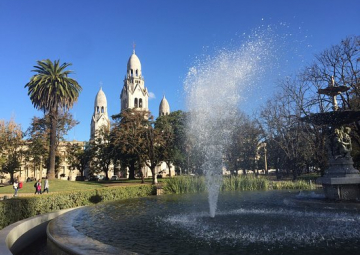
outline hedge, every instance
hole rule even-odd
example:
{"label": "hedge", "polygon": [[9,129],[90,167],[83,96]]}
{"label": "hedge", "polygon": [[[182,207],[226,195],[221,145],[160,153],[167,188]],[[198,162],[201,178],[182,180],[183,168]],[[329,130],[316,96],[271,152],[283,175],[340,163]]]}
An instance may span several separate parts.
{"label": "hedge", "polygon": [[29,197],[19,197],[0,201],[0,229],[20,220],[34,216],[58,210],[94,204],[99,202],[125,199],[149,196],[156,193],[156,187],[149,185],[141,185],[137,186],[115,187],[100,188],[92,190],[73,191],[38,195]]}

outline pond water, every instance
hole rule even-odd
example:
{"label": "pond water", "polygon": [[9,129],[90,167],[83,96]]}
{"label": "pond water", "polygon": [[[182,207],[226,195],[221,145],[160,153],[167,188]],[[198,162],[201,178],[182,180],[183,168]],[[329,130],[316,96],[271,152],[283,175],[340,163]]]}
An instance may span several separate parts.
{"label": "pond water", "polygon": [[[303,193],[284,191],[269,191],[267,192],[230,192],[220,194],[217,213],[215,218],[211,218],[208,211],[208,203],[206,194],[193,195],[168,195],[104,203],[80,209],[81,211],[68,221],[80,234],[116,248],[142,254],[287,254],[291,251],[292,255],[301,254],[360,254],[360,205],[356,203],[335,203],[324,201],[323,196],[313,193]],[[47,253],[32,253],[37,255]]]}

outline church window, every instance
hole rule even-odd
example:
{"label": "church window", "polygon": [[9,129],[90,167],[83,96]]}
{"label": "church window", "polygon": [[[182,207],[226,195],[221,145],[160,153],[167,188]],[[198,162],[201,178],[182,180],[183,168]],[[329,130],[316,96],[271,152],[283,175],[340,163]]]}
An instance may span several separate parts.
{"label": "church window", "polygon": [[142,108],[142,99],[140,97],[139,102],[139,108]]}
{"label": "church window", "polygon": [[102,105],[101,109],[101,113],[104,113],[104,107]]}
{"label": "church window", "polygon": [[130,73],[131,71],[131,78],[133,75],[133,69],[131,69]]}
{"label": "church window", "polygon": [[97,106],[97,110],[96,110],[98,114],[99,112],[99,106]]}
{"label": "church window", "polygon": [[138,76],[138,70],[136,70],[136,76]]}
{"label": "church window", "polygon": [[134,100],[134,107],[137,108],[138,108],[138,100],[136,97]]}

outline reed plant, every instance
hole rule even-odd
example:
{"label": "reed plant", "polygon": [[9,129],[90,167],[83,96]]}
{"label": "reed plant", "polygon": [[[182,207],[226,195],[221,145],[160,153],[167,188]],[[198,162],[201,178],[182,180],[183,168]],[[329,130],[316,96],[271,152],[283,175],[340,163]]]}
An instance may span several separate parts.
{"label": "reed plant", "polygon": [[269,185],[269,181],[266,179],[262,177],[257,177],[254,175],[247,174],[249,175],[228,176],[224,177],[223,179],[223,183],[221,189],[223,191],[244,191],[263,190],[267,190]]}
{"label": "reed plant", "polygon": [[[281,189],[292,189],[305,190],[316,189],[315,185],[311,182],[303,180],[295,181],[271,181],[264,177],[247,174],[248,175],[228,176],[223,176],[223,182],[221,186],[221,191],[247,191]],[[171,178],[165,180],[163,188],[165,193],[172,194],[195,193],[200,193],[206,191],[205,177],[183,176]]]}
{"label": "reed plant", "polygon": [[312,183],[314,182],[303,180],[299,180],[297,181],[273,181],[269,183],[269,189],[279,190],[284,189],[289,189],[308,190],[314,189],[317,187]]}
{"label": "reed plant", "polygon": [[180,177],[165,179],[163,189],[165,193],[175,194],[192,193],[200,193],[206,191],[205,179],[203,176],[197,177],[199,176],[178,176]]}

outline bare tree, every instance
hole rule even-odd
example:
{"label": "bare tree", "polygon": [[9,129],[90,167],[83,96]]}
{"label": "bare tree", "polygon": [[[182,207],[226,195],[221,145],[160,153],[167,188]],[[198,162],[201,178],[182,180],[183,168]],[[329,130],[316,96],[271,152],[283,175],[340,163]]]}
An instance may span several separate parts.
{"label": "bare tree", "polygon": [[[302,82],[296,78],[291,79],[287,78],[280,83],[281,92],[273,99],[268,101],[261,111],[262,126],[267,140],[272,143],[275,143],[274,149],[278,148],[285,154],[285,158],[279,157],[283,162],[280,163],[285,169],[287,174],[292,173],[294,180],[305,169],[309,167],[313,161],[313,157],[315,149],[315,140],[318,138],[314,128],[308,124],[300,121],[300,117],[309,112],[308,106],[305,103],[308,90],[307,84]],[[278,164],[281,162],[275,162]]]}

